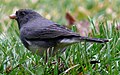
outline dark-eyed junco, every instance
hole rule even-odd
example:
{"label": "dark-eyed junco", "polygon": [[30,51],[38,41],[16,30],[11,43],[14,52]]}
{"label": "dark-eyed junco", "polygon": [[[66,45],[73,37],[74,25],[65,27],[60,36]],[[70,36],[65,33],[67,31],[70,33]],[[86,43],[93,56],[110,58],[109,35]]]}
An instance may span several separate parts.
{"label": "dark-eyed junco", "polygon": [[92,38],[90,38],[81,36],[78,34],[74,32],[73,32],[65,27],[58,24],[43,17],[41,15],[34,11],[29,9],[19,9],[21,10],[16,11],[16,13],[12,15],[8,16],[12,19],[15,19],[17,22],[19,27],[20,33],[20,38],[25,47],[29,50],[33,52],[37,52],[35,51],[38,50],[38,52],[41,56],[42,55],[44,51],[51,47],[54,47],[55,51],[61,48],[63,48],[67,46],[75,43],[79,43],[81,41],[91,42],[104,43],[110,41],[106,39]]}

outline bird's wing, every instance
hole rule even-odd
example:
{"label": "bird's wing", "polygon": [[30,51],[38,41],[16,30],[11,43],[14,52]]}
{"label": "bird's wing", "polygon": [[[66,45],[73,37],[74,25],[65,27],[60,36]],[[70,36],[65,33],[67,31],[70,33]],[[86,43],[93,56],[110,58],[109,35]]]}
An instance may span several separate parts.
{"label": "bird's wing", "polygon": [[45,39],[50,39],[61,38],[74,36],[78,36],[80,35],[73,32],[65,27],[60,25],[54,24],[55,25],[51,25],[43,28],[37,28],[33,29],[32,27],[30,30],[30,28],[27,30],[22,33],[24,33],[24,37],[27,39],[42,39],[40,40]]}

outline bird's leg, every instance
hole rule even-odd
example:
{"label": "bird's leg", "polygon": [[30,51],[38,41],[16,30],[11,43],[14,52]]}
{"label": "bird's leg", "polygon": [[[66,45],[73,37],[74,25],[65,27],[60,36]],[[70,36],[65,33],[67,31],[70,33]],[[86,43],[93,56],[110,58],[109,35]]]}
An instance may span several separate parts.
{"label": "bird's leg", "polygon": [[47,63],[48,59],[47,58],[47,54],[48,48],[45,52],[45,63]]}
{"label": "bird's leg", "polygon": [[61,73],[63,68],[65,67],[64,64],[63,59],[62,61],[62,56],[60,56],[60,53],[65,51],[67,49],[65,48],[57,50],[56,55],[57,64],[56,64],[58,67],[58,73]]}
{"label": "bird's leg", "polygon": [[60,56],[61,50],[62,49],[56,49],[55,47],[56,54],[55,52],[57,61],[58,66],[62,65],[61,64]]}
{"label": "bird's leg", "polygon": [[45,56],[45,63],[47,63],[49,59],[50,53],[49,55],[50,51],[50,49],[49,47],[46,51]]}
{"label": "bird's leg", "polygon": [[46,51],[45,55],[46,54],[45,62],[47,63],[49,59],[49,57],[53,56],[54,55],[53,51],[54,53],[54,47],[49,47]]}

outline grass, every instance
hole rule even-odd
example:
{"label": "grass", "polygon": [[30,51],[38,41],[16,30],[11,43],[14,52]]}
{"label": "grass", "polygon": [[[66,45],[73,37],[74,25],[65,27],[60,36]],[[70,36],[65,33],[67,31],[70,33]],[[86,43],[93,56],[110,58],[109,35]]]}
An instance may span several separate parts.
{"label": "grass", "polygon": [[[97,75],[119,75],[120,73],[120,45],[120,38],[119,40],[120,34],[120,30],[115,27],[120,24],[119,23],[119,15],[119,10],[117,10],[117,3],[119,3],[120,2],[116,0],[116,1],[112,3],[113,7],[111,7],[111,9],[115,7],[116,7],[116,17],[109,16],[110,14],[105,13],[106,9],[112,6],[108,3],[104,4],[103,9],[99,10],[97,6],[95,9],[97,2],[93,2],[94,4],[84,1],[81,0],[82,3],[80,5],[79,1],[70,0],[68,1],[55,1],[51,2],[51,0],[43,0],[39,1],[39,0],[35,3],[33,3],[29,0],[19,2],[18,0],[15,2],[11,0],[4,0],[6,1],[1,1],[1,10],[0,16],[1,14],[0,21],[0,60],[0,74],[3,75],[8,75],[6,74],[13,75],[59,75],[57,74],[64,75],[80,75],[84,74]],[[37,11],[47,18],[49,18],[54,21],[60,24],[67,24],[66,19],[65,21],[64,15],[67,10],[71,12],[73,15],[77,14],[81,14],[81,16],[77,15],[76,19],[82,21],[83,19],[88,21],[90,25],[91,32],[87,34],[89,37],[104,38],[111,39],[111,41],[107,43],[103,44],[93,43],[83,42],[77,43],[79,44],[74,44],[68,47],[66,51],[57,55],[53,57],[50,57],[48,63],[45,63],[44,59],[42,58],[45,56],[42,57],[36,54],[34,54],[29,51],[24,47],[19,38],[19,30],[16,22],[11,20],[7,17],[6,16],[10,14],[15,10],[21,8],[28,8],[28,7],[33,9]],[[85,10],[90,12],[94,10],[94,13],[86,13],[87,15],[87,19],[85,14],[83,14],[83,11],[79,12],[78,6],[80,7],[82,6],[88,10]],[[58,61],[57,57],[59,57],[61,61],[61,65],[58,63],[51,64],[51,62]],[[76,31],[76,26],[72,26],[70,30]],[[94,63],[94,64],[91,62],[96,62],[98,61],[100,63]],[[96,29],[96,25],[97,25],[99,29]],[[22,4],[26,5],[25,6],[25,7],[21,5]],[[112,10],[112,14],[115,13]],[[98,17],[102,16],[102,19]],[[51,12],[51,10],[54,6],[54,11],[53,8]],[[40,10],[39,6],[40,7],[42,8]],[[101,2],[103,1],[98,1]]]}

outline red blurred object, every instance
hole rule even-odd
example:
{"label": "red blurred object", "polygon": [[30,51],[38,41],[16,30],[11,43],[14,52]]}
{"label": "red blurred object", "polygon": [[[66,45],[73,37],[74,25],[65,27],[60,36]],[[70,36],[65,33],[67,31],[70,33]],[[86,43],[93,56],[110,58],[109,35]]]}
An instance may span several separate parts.
{"label": "red blurred object", "polygon": [[75,22],[76,21],[74,17],[68,12],[66,12],[66,20],[67,20],[69,25],[73,25]]}

